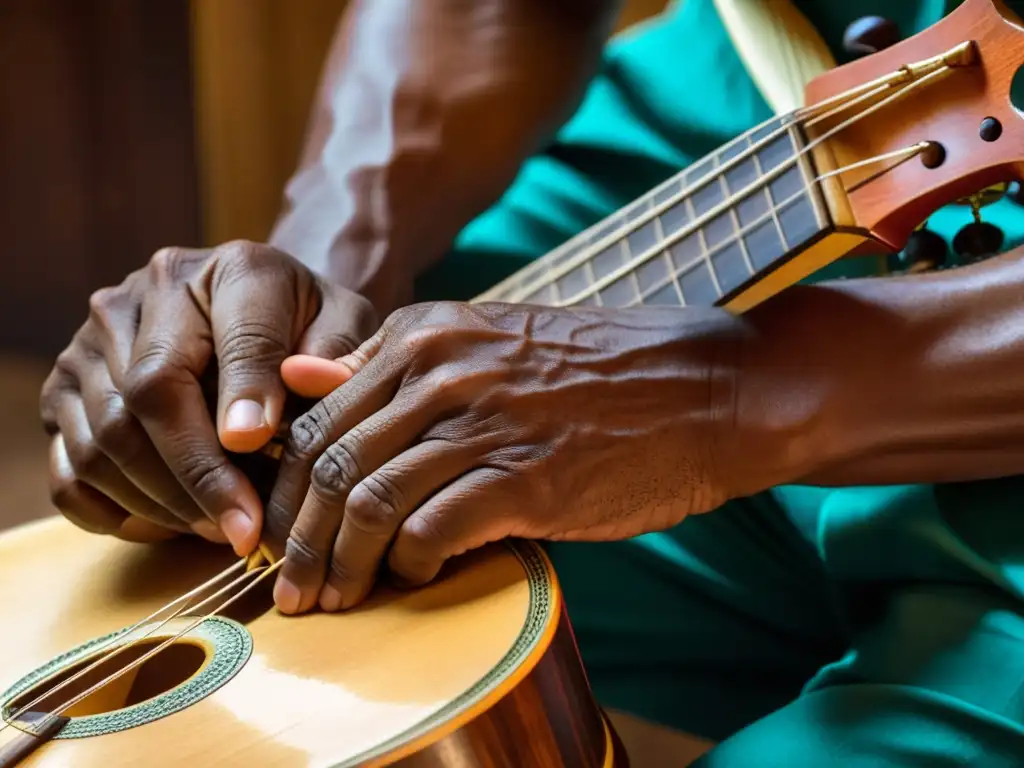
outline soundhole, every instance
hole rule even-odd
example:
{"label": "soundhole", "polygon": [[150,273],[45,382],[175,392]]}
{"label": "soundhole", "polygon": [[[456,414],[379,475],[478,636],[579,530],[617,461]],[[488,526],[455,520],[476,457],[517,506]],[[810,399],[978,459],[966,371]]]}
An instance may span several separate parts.
{"label": "soundhole", "polygon": [[[109,713],[148,701],[177,687],[188,680],[200,670],[207,661],[207,653],[203,646],[189,641],[180,641],[172,644],[125,674],[94,692],[64,712],[66,716],[79,717]],[[27,690],[10,702],[9,709],[17,710],[43,694],[47,697],[31,708],[36,711],[54,711],[101,681],[115,674],[143,656],[165,641],[166,637],[147,639],[125,649],[59,690],[53,690],[59,685],[90,665],[112,650],[108,648],[96,652]]]}

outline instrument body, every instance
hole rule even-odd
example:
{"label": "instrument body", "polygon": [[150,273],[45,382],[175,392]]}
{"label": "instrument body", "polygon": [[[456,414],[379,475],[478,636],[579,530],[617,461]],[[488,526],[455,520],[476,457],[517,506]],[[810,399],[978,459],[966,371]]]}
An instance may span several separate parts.
{"label": "instrument body", "polygon": [[[268,594],[257,594],[233,621],[210,621],[155,664],[144,665],[68,712],[69,724],[17,764],[32,766],[204,765],[415,766],[620,766],[626,763],[590,692],[550,564],[536,545],[494,545],[459,558],[439,581],[411,593],[380,587],[367,603],[343,614],[287,618],[273,611]],[[655,291],[635,294],[640,303],[691,303],[687,278],[705,275],[714,304],[742,312],[864,244],[897,250],[930,211],[983,187],[1020,176],[1024,163],[1024,126],[1009,97],[1010,82],[1024,61],[1024,27],[999,1],[969,0],[932,29],[876,54],[822,75],[808,86],[808,106],[792,119],[755,130],[653,191],[642,207],[633,203],[488,292],[480,300],[611,306],[611,297],[646,265],[676,257],[675,247],[699,241],[698,254]],[[61,654],[136,622],[232,562],[230,553],[193,540],[145,548],[80,532],[62,520],[50,520],[0,535],[0,686],[17,686],[2,702],[5,717],[27,700],[16,683],[33,670],[59,678],[91,651],[61,658]],[[805,204],[803,219],[796,208],[768,203],[746,224],[741,203],[790,177],[784,165],[760,165],[771,146],[786,148],[780,162],[794,167],[792,199]],[[760,231],[789,246],[771,257],[746,245]],[[642,227],[662,239],[633,252],[627,239]],[[998,118],[1003,130],[995,140],[978,134],[985,117]],[[732,216],[736,229],[717,245],[710,242],[717,226]],[[729,254],[751,270],[727,285]],[[0,733],[0,768],[5,750],[21,732],[10,726]],[[726,191],[702,208],[701,198],[714,184]],[[729,175],[757,180],[736,192]],[[941,163],[922,150],[941,145]],[[113,720],[88,710],[113,710]]]}
{"label": "instrument body", "polygon": [[[345,614],[286,617],[273,610],[268,595],[257,595],[226,628],[199,635],[208,660],[193,670],[202,655],[163,662],[163,668],[179,666],[188,679],[178,692],[199,681],[199,691],[177,711],[116,731],[134,711],[137,722],[147,720],[150,707],[174,709],[159,696],[108,715],[95,715],[96,704],[67,712],[72,720],[62,733],[19,764],[27,766],[175,766],[186,765],[306,766],[483,764],[499,766],[564,765],[584,768],[614,765],[609,732],[589,692],[551,566],[535,544],[495,545],[462,558],[437,583],[410,593],[382,587],[365,605]],[[84,642],[128,626],[233,562],[230,552],[189,538],[147,548],[79,531],[59,518],[14,529],[0,538],[0,559],[6,576],[0,582],[4,632],[0,634],[0,679],[5,687]],[[149,662],[135,678],[109,686],[103,706],[116,708],[132,698],[131,685],[158,691],[162,682],[141,679],[159,667]],[[20,732],[10,727],[0,734],[0,745]],[[91,730],[94,735],[76,738],[75,731]]]}

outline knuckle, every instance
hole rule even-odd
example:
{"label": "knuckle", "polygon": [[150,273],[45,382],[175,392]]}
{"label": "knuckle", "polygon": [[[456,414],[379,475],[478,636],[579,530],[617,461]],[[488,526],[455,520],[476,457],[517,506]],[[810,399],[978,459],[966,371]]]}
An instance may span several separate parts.
{"label": "knuckle", "polygon": [[218,263],[224,267],[230,268],[247,266],[258,257],[262,249],[258,243],[244,239],[236,239],[220,245],[215,252]]}
{"label": "knuckle", "polygon": [[406,553],[411,561],[426,560],[434,553],[445,549],[450,540],[442,515],[416,515],[408,519],[403,526],[402,533],[407,540]]}
{"label": "knuckle", "polygon": [[227,475],[229,471],[226,461],[218,457],[194,453],[178,467],[178,473],[183,483],[201,498],[211,495],[224,486],[229,479]]}
{"label": "knuckle", "polygon": [[69,462],[76,478],[87,481],[96,481],[100,476],[106,460],[105,454],[98,444],[93,440],[74,440],[66,439],[65,445]]}
{"label": "knuckle", "polygon": [[95,442],[105,451],[123,450],[127,447],[126,443],[133,430],[135,423],[134,417],[125,405],[124,400],[118,392],[112,391],[107,393],[102,411],[90,424]]}
{"label": "knuckle", "polygon": [[250,318],[238,318],[226,326],[221,335],[221,349],[218,362],[223,371],[236,373],[240,370],[269,367],[276,372],[276,367],[290,352],[284,329],[269,323]]}
{"label": "knuckle", "polygon": [[89,296],[88,305],[91,316],[100,317],[104,317],[109,313],[112,308],[116,306],[121,296],[121,292],[118,288],[110,287],[105,287],[95,291]]}
{"label": "knuckle", "polygon": [[300,570],[308,570],[322,567],[324,560],[324,555],[309,542],[302,531],[293,528],[285,545],[285,556],[291,565],[295,566]]}
{"label": "knuckle", "polygon": [[346,504],[345,514],[358,529],[369,534],[378,534],[387,533],[395,528],[403,505],[400,491],[378,471],[355,486],[350,495]]}
{"label": "knuckle", "polygon": [[132,363],[125,376],[124,385],[124,402],[133,413],[144,413],[166,407],[168,391],[182,381],[182,371],[186,370],[184,362],[176,350],[157,345]]}
{"label": "knuckle", "polygon": [[152,271],[161,277],[171,276],[175,275],[183,259],[184,254],[183,249],[176,247],[165,247],[156,251],[150,259],[149,266]]}
{"label": "knuckle", "polygon": [[329,581],[338,586],[355,583],[361,581],[361,575],[359,574],[343,561],[337,557],[333,557],[329,567]]}
{"label": "knuckle", "polygon": [[73,478],[52,478],[49,488],[49,497],[53,506],[62,512],[74,510],[78,502],[77,483]]}
{"label": "knuckle", "polygon": [[358,465],[352,452],[341,442],[330,445],[315,463],[311,477],[311,482],[314,492],[323,499],[329,501],[340,501],[346,498],[350,490],[360,477]]}
{"label": "knuckle", "polygon": [[80,362],[82,355],[82,351],[79,344],[73,343],[59,354],[55,360],[53,372],[55,381],[68,380],[77,381]]}
{"label": "knuckle", "polygon": [[243,239],[237,239],[226,243],[218,247],[215,252],[217,282],[221,284],[229,283],[247,276],[255,270],[275,269],[290,260],[285,254],[267,245]]}
{"label": "knuckle", "polygon": [[290,424],[286,449],[299,460],[309,461],[317,459],[330,443],[331,423],[329,415],[322,401]]}
{"label": "knuckle", "polygon": [[165,247],[155,252],[148,263],[149,279],[151,283],[158,284],[185,282],[197,265],[205,261],[207,252],[200,250],[177,247]]}

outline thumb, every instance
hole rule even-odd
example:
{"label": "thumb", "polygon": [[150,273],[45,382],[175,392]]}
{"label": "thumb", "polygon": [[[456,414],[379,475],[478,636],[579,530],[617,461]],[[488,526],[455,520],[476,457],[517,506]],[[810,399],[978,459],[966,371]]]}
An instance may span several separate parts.
{"label": "thumb", "polygon": [[346,362],[346,356],[335,360],[329,360],[309,355],[295,355],[285,359],[281,366],[281,376],[288,389],[303,398],[320,400],[350,379],[355,372]]}
{"label": "thumb", "polygon": [[292,355],[283,361],[281,367],[281,377],[288,388],[301,397],[318,400],[325,397],[350,379],[364,367],[380,348],[385,331],[381,330],[352,352],[332,360],[306,354]]}
{"label": "thumb", "polygon": [[302,332],[316,311],[318,297],[315,280],[274,249],[249,243],[233,243],[218,250],[208,277],[210,327],[218,365],[217,429],[223,448],[235,453],[249,453],[263,447],[276,433],[281,419],[286,393],[280,374],[281,362],[293,351]]}

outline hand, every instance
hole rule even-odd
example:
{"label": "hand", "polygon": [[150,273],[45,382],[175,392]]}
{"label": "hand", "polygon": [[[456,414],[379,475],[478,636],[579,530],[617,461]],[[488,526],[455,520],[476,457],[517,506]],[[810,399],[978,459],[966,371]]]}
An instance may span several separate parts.
{"label": "hand", "polygon": [[285,549],[287,560],[274,590],[278,608],[287,613],[304,612],[317,604],[329,611],[351,607],[366,596],[384,562],[400,583],[415,585],[433,579],[447,558],[506,536],[540,539],[615,540],[671,526],[687,516],[717,507],[736,490],[730,485],[736,446],[730,429],[735,345],[740,321],[719,310],[601,310],[441,303],[415,306],[393,313],[374,337],[337,363],[294,356],[281,369],[288,387],[308,397],[328,395],[292,426],[276,488],[266,511],[280,529],[294,524]]}
{"label": "hand", "polygon": [[[262,520],[262,505],[249,479],[229,461],[224,451],[251,452],[263,446],[278,428],[286,393],[280,374],[280,362],[295,352],[332,358],[350,351],[376,328],[371,307],[358,295],[326,286],[296,260],[268,246],[237,241],[211,250],[164,249],[117,287],[100,290],[91,297],[89,318],[60,357],[42,389],[42,419],[53,437],[50,453],[51,496],[64,515],[84,529],[136,541],[152,541],[191,531],[217,542],[228,538],[240,555],[256,547]],[[216,430],[202,381],[216,380]]]}

